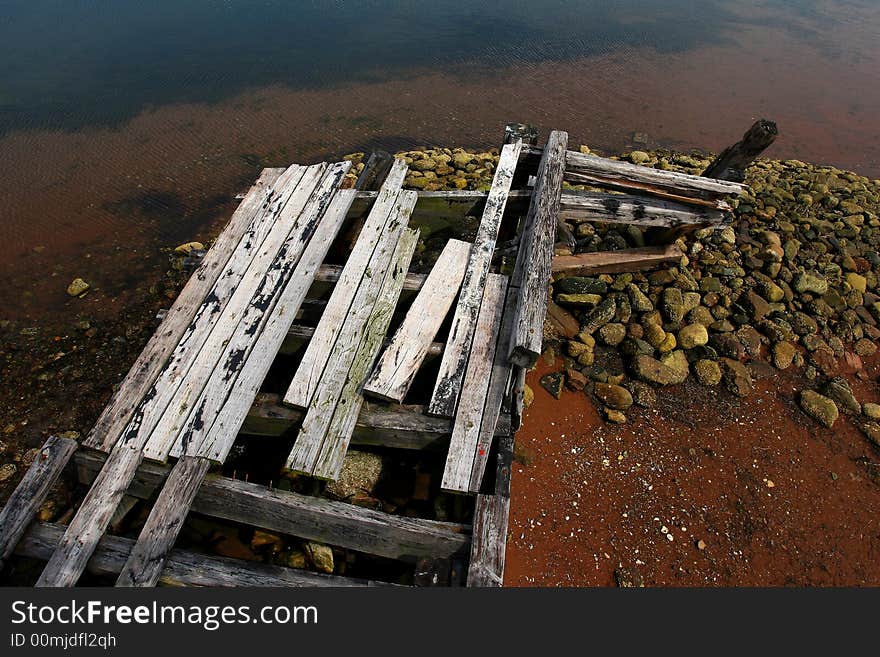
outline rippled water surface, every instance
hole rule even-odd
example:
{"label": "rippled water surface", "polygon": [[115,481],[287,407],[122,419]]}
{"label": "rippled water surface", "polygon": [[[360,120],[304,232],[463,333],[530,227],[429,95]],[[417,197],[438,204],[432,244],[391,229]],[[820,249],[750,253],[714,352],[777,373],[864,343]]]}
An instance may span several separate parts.
{"label": "rippled water surface", "polygon": [[609,150],[627,147],[634,132],[646,133],[653,145],[716,150],[736,140],[755,117],[776,119],[782,135],[769,154],[832,164],[880,176],[880,3],[869,1],[766,0],[759,2],[648,0],[412,2],[298,2],[226,0],[5,1],[0,24],[0,174],[4,191],[0,209],[3,312],[24,317],[65,302],[64,289],[72,276],[84,276],[111,299],[124,300],[133,287],[163,266],[159,248],[213,234],[234,206],[232,198],[263,166],[302,162],[379,145],[390,148],[436,144],[484,147],[497,145],[505,122],[515,120],[568,130],[573,142]]}

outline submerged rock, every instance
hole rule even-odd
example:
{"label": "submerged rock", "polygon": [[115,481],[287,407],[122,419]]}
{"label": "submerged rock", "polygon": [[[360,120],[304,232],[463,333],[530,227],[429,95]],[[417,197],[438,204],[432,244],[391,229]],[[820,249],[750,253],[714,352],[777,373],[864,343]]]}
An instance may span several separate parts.
{"label": "submerged rock", "polygon": [[90,289],[90,285],[81,278],[75,278],[69,285],[66,290],[67,294],[73,297],[78,297],[83,295]]}

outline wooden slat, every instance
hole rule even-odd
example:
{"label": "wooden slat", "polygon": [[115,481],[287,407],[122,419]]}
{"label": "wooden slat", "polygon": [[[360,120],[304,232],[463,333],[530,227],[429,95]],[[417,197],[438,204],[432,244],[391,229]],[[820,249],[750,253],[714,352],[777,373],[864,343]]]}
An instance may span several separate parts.
{"label": "wooden slat", "polygon": [[517,307],[515,324],[510,345],[509,359],[512,363],[526,367],[534,365],[541,351],[548,287],[550,280],[556,228],[559,212],[562,180],[565,168],[565,153],[568,137],[566,132],[552,131],[539,166],[536,185],[520,239],[520,247],[511,285],[520,291],[520,302]]}
{"label": "wooden slat", "polygon": [[132,479],[142,458],[142,450],[129,447],[120,441],[111,451],[107,460],[66,530],[55,551],[45,567],[36,585],[40,587],[70,587],[76,584]]}
{"label": "wooden slat", "polygon": [[[232,587],[322,587],[389,586],[383,582],[320,574],[307,571],[174,549],[168,556],[158,583],[167,586]],[[122,569],[135,542],[129,538],[113,536],[103,536],[87,565],[89,572],[98,575],[116,575]],[[64,526],[50,523],[35,523],[27,532],[16,551],[18,555],[36,559],[47,560],[56,548],[64,531]]]}
{"label": "wooden slat", "polygon": [[[299,184],[279,213],[274,225],[241,278],[223,312],[218,316],[210,318],[213,326],[201,347],[191,359],[191,364],[174,383],[170,392],[162,390],[155,396],[146,400],[144,413],[138,412],[122,439],[132,445],[145,444],[144,453],[147,458],[164,461],[185,427],[188,419],[203,412],[198,406],[202,392],[216,368],[230,365],[228,360],[222,361],[230,342],[243,324],[256,332],[277,287],[281,273],[297,253],[289,251],[288,238],[302,231],[301,215],[318,186],[322,185],[328,168],[324,163],[307,168]],[[340,167],[335,165],[333,180],[335,184]]]}
{"label": "wooden slat", "polygon": [[654,227],[672,227],[685,224],[722,224],[729,220],[731,215],[718,210],[702,207],[689,206],[674,202],[640,196],[582,192],[564,194],[560,204],[560,216],[565,220],[577,223],[588,221],[631,224]]}
{"label": "wooden slat", "polygon": [[[352,444],[380,446],[399,449],[416,449],[443,448],[447,446],[453,423],[451,419],[431,417],[425,414],[422,406],[386,406],[365,404],[359,414],[352,439]],[[305,411],[280,405],[278,394],[260,393],[257,398],[242,427],[242,433],[272,437],[280,436],[297,427],[305,415]],[[503,413],[496,426],[495,435],[504,435],[510,432],[510,417]]]}
{"label": "wooden slat", "polygon": [[[412,562],[422,556],[448,557],[466,552],[470,544],[470,526],[461,524],[398,516],[353,505],[266,487],[209,473],[194,499],[192,510],[202,514],[301,538],[389,558]],[[143,499],[149,499],[166,478],[170,469],[167,465],[149,462],[143,462],[128,492]],[[99,452],[79,452],[76,457],[81,479],[85,483],[99,469],[104,455]]]}
{"label": "wooden slat", "polygon": [[137,359],[84,442],[89,447],[109,451],[129,421],[135,408],[152,385],[169,356],[178,344],[205,298],[217,280],[257,214],[273,197],[276,182],[284,169],[265,169],[231,217],[230,221],[218,237],[165,316],[161,324]]}
{"label": "wooden slat", "polygon": [[387,232],[386,223],[397,206],[400,188],[407,170],[404,160],[396,160],[370,212],[358,239],[345,265],[320,322],[285,395],[285,403],[304,408],[309,406],[323,372],[330,358],[339,337],[339,330],[350,310],[358,289],[381,238]]}
{"label": "wooden slat", "polygon": [[301,226],[294,229],[267,277],[267,284],[258,292],[226,346],[217,369],[213,372],[180,435],[179,453],[201,456],[222,463],[230,450],[243,420],[285,337],[289,326],[303,302],[317,269],[339,231],[352,198],[350,193],[336,191],[349,163],[332,166],[298,221]]}
{"label": "wooden slat", "polygon": [[441,485],[444,490],[456,492],[469,492],[472,473],[486,402],[505,302],[507,276],[489,274],[487,279],[466,371]]}
{"label": "wooden slat", "polygon": [[[286,462],[286,469],[310,474],[314,471],[315,465],[350,371],[355,360],[369,320],[381,291],[385,273],[389,267],[417,197],[413,192],[401,191],[388,217],[386,224],[370,260],[365,265],[365,272],[352,297],[352,303],[340,326],[336,327],[337,337],[334,348],[326,360],[326,364],[314,389],[302,427]],[[303,368],[302,363],[284,399],[284,403],[291,403],[291,391],[297,390],[296,398],[301,399],[311,386],[311,371],[307,377],[298,377]],[[318,331],[308,347],[314,345]]]}
{"label": "wooden slat", "polygon": [[507,145],[503,148],[472,250],[453,319],[448,340],[428,409],[431,414],[442,417],[454,417],[466,368],[487,275],[489,271],[501,222],[522,146],[522,141]]}
{"label": "wooden slat", "polygon": [[[336,283],[339,279],[344,267],[337,265],[322,264],[318,270],[315,277],[315,282],[321,282]],[[404,290],[415,291],[419,291],[427,278],[427,274],[421,274],[410,272],[406,275],[404,283]]]}
{"label": "wooden slat", "polygon": [[401,292],[405,275],[408,269],[419,238],[419,231],[407,228],[403,232],[385,275],[385,279],[366,326],[359,346],[344,383],[339,401],[336,406],[312,473],[317,478],[336,481],[342,470],[343,463],[363,402],[362,387],[375,361],[391,320]]}
{"label": "wooden slat", "polygon": [[364,387],[364,393],[386,400],[402,402],[431,346],[432,342],[454,301],[461,286],[469,258],[471,247],[469,243],[451,239],[447,243],[393,338],[389,347],[385,350]]}
{"label": "wooden slat", "polygon": [[742,194],[745,185],[733,182],[724,181],[688,174],[651,168],[620,161],[572,151],[568,151],[565,156],[565,171],[614,180],[619,185],[631,182],[650,186],[679,195],[707,197]]}
{"label": "wooden slat", "polygon": [[50,436],[42,446],[25,474],[14,490],[0,513],[0,570],[14,550],[17,544],[65,467],[78,445],[76,440],[54,436]]}
{"label": "wooden slat", "polygon": [[148,518],[117,579],[116,586],[131,587],[151,587],[157,584],[169,554],[188,514],[194,498],[212,463],[206,458],[184,456],[176,463],[148,517]]}
{"label": "wooden slat", "polygon": [[682,251],[674,245],[662,245],[658,246],[643,247],[613,251],[586,253],[570,256],[557,256],[552,259],[552,271],[555,279],[567,276],[586,276],[604,273],[612,273],[629,272],[652,268],[660,265],[679,261],[683,255]]}
{"label": "wooden slat", "polygon": [[475,524],[475,531],[471,548],[471,559],[468,571],[467,586],[472,587],[499,587],[503,585],[504,567],[509,514],[509,497],[498,495],[478,495],[474,512]]}
{"label": "wooden slat", "polygon": [[[310,340],[313,336],[315,329],[312,327],[294,324],[290,328],[279,352],[282,354],[289,354],[294,352],[304,343]],[[426,349],[425,360],[438,357],[443,354],[444,343],[438,342],[431,342]],[[391,339],[387,339],[382,342],[387,349],[391,344]]]}
{"label": "wooden slat", "polygon": [[494,355],[485,403],[485,407],[482,415],[469,488],[472,493],[479,493],[488,461],[492,443],[501,415],[503,402],[511,387],[511,366],[508,359],[509,345],[514,324],[514,315],[518,296],[508,288],[504,305],[502,322]]}
{"label": "wooden slat", "polygon": [[587,185],[597,187],[604,187],[631,193],[638,192],[666,200],[689,205],[694,205],[724,211],[731,211],[731,206],[724,200],[719,198],[707,199],[682,195],[663,190],[648,184],[629,181],[624,182],[599,176],[594,176],[566,171],[564,181],[576,185]]}

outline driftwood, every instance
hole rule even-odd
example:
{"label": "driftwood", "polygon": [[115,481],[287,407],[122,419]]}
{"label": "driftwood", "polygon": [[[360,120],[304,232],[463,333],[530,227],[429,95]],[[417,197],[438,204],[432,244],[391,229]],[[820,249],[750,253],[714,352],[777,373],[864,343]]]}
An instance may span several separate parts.
{"label": "driftwood", "polygon": [[774,142],[778,134],[778,129],[776,123],[765,119],[761,119],[752,125],[739,142],[724,149],[707,168],[701,175],[704,177],[736,182],[743,182],[745,178],[745,170],[760,154]]}

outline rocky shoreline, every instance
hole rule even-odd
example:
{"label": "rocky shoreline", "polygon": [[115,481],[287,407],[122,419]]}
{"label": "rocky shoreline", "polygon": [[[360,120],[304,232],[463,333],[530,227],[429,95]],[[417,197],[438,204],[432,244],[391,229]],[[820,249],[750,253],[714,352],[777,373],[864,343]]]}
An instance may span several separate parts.
{"label": "rocky shoreline", "polygon": [[[679,263],[649,272],[567,278],[554,282],[544,333],[548,360],[562,356],[564,367],[541,378],[541,384],[558,399],[564,387],[586,393],[609,423],[626,423],[631,407],[652,407],[665,392],[688,381],[746,399],[752,391],[754,365],[765,362],[780,370],[798,370],[809,384],[798,397],[803,411],[822,426],[831,428],[843,412],[880,448],[880,405],[859,402],[840,371],[854,372],[866,379],[860,360],[874,355],[880,335],[880,181],[836,169],[793,161],[759,160],[749,169],[747,179],[751,192],[736,203],[732,223],[721,230],[701,230],[679,240],[685,255]],[[110,385],[135,357],[155,327],[155,312],[172,300],[186,281],[188,252],[203,246],[195,242],[168,249],[169,268],[163,279],[144,291],[144,302],[112,323],[77,315],[49,328],[2,322],[2,375],[11,385],[3,401],[4,422],[0,439],[0,499],[5,499],[48,433],[87,432],[105,403]],[[410,166],[406,187],[424,191],[489,189],[499,151],[474,152],[463,149],[436,148],[399,153]],[[191,527],[189,540],[214,552],[331,572],[333,554],[328,547],[295,543],[261,532],[242,537],[235,528],[210,523]],[[329,490],[326,494],[358,503],[404,510],[411,501],[400,495],[384,500],[381,465],[367,452],[353,463],[351,491]],[[583,223],[571,227],[580,253],[643,246],[646,237],[639,227]],[[620,156],[636,164],[699,174],[712,158],[707,154],[660,151],[632,151]],[[76,498],[74,488],[61,486],[39,512],[41,520],[65,522]],[[92,293],[86,280],[74,280],[68,292],[73,298]],[[346,155],[353,163],[352,182],[363,167],[364,153]]]}

